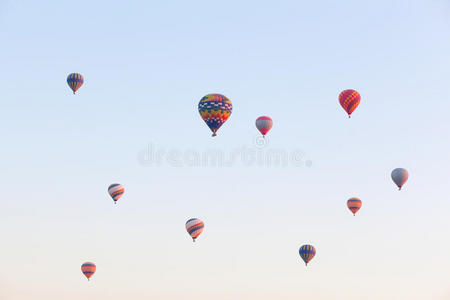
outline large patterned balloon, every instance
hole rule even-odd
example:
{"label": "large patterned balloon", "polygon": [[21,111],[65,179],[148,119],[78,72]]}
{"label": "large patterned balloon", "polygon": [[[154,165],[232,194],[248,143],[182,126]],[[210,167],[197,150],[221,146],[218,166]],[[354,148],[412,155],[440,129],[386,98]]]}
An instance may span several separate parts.
{"label": "large patterned balloon", "polygon": [[82,75],[77,73],[70,73],[67,78],[67,82],[70,88],[72,89],[73,93],[74,95],[78,89],[83,85],[84,81],[84,79]]}
{"label": "large patterned balloon", "polygon": [[316,249],[311,245],[304,245],[300,247],[299,252],[299,253],[301,257],[304,261],[306,265],[311,261],[314,257],[316,253]]}
{"label": "large patterned balloon", "polygon": [[88,281],[95,272],[96,270],[96,265],[94,263],[90,262],[87,262],[83,264],[82,265],[81,267],[82,273],[87,277]]}
{"label": "large patterned balloon", "polygon": [[351,198],[347,201],[347,205],[349,209],[354,215],[358,212],[362,205],[362,201],[358,198],[355,197]]}
{"label": "large patterned balloon", "polygon": [[267,116],[262,116],[258,118],[257,117],[255,124],[257,128],[261,133],[263,136],[264,138],[269,131],[272,127],[273,126],[273,122],[271,118]]}
{"label": "large patterned balloon", "polygon": [[208,94],[201,99],[198,105],[198,109],[200,114],[202,118],[211,130],[213,132],[212,136],[216,136],[217,131],[227,120],[231,114],[232,110],[232,102],[226,97],[220,94]]}
{"label": "large patterned balloon", "polygon": [[120,199],[123,195],[124,193],[124,189],[123,185],[116,183],[112,184],[108,187],[108,192],[114,201],[115,205],[116,203],[116,201]]}
{"label": "large patterned balloon", "polygon": [[196,239],[203,231],[204,227],[204,222],[199,219],[195,218],[191,218],[193,219],[189,219],[186,223],[186,229],[190,236],[192,237],[193,241],[194,243]]}
{"label": "large patterned balloon", "polygon": [[347,113],[350,119],[350,116],[355,109],[356,109],[359,104],[361,99],[360,95],[357,91],[350,89],[341,92],[339,96],[339,100],[341,105]]}

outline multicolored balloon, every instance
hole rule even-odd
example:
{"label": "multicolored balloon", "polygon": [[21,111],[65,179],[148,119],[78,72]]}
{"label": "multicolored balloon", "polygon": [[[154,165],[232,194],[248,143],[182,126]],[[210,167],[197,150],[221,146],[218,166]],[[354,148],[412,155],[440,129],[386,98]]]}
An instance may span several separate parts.
{"label": "multicolored balloon", "polygon": [[77,73],[70,73],[67,78],[67,82],[70,88],[72,89],[73,93],[74,95],[78,89],[83,85],[84,81],[84,79],[82,75]]}
{"label": "multicolored balloon", "polygon": [[108,192],[114,201],[115,205],[117,201],[118,200],[122,197],[124,193],[124,189],[123,185],[116,183],[112,184],[108,187]]}
{"label": "multicolored balloon", "polygon": [[190,236],[192,237],[193,241],[194,243],[196,239],[203,231],[204,229],[204,222],[199,219],[195,218],[191,218],[193,219],[189,219],[186,223],[186,229]]}
{"label": "multicolored balloon", "polygon": [[351,198],[347,201],[347,205],[349,209],[354,215],[358,212],[362,205],[362,201],[358,198],[355,197]]}
{"label": "multicolored balloon", "polygon": [[405,184],[409,177],[409,174],[407,170],[403,168],[395,168],[391,173],[391,178],[398,187],[400,191],[402,187]]}
{"label": "multicolored balloon", "polygon": [[357,108],[360,103],[361,98],[359,93],[357,91],[350,89],[341,92],[339,96],[339,101],[341,105],[347,113],[349,117],[349,118],[353,111]]}
{"label": "multicolored balloon", "polygon": [[306,265],[313,259],[316,253],[316,249],[311,245],[304,245],[300,247],[299,252],[300,256],[304,261]]}
{"label": "multicolored balloon", "polygon": [[257,128],[261,133],[263,136],[264,137],[269,132],[273,125],[273,122],[271,118],[267,116],[262,116],[258,118],[257,118],[255,123]]}
{"label": "multicolored balloon", "polygon": [[89,282],[90,279],[94,274],[96,270],[96,266],[94,263],[90,262],[85,262],[81,267],[82,272],[87,278]]}
{"label": "multicolored balloon", "polygon": [[212,136],[216,136],[217,131],[227,120],[231,114],[232,110],[232,102],[226,97],[220,94],[208,94],[201,99],[198,105],[198,109],[200,114],[202,118],[211,130],[213,132]]}

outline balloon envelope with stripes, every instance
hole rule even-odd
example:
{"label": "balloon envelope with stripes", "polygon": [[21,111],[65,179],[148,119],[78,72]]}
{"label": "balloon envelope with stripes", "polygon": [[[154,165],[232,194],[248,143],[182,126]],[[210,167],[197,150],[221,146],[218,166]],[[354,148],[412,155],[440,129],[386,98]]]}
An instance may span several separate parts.
{"label": "balloon envelope with stripes", "polygon": [[186,223],[186,229],[189,234],[193,240],[194,243],[197,237],[203,232],[204,228],[204,223],[202,220],[195,218],[191,218],[193,219],[189,219]]}
{"label": "balloon envelope with stripes", "polygon": [[359,198],[353,197],[347,201],[347,206],[351,212],[355,215],[358,212],[362,205],[362,201]]}
{"label": "balloon envelope with stripes", "polygon": [[108,192],[114,201],[115,205],[117,201],[118,200],[122,197],[124,193],[124,189],[123,185],[116,183],[112,184],[108,187]]}
{"label": "balloon envelope with stripes", "polygon": [[360,104],[361,98],[360,94],[356,91],[351,89],[347,89],[347,90],[342,91],[339,96],[339,100],[340,104],[347,113],[349,117],[358,106]]}
{"label": "balloon envelope with stripes", "polygon": [[304,245],[300,247],[299,252],[300,257],[302,258],[306,265],[313,259],[316,253],[316,249],[311,245]]}
{"label": "balloon envelope with stripes", "polygon": [[269,132],[273,125],[273,121],[270,117],[266,116],[262,116],[257,118],[255,124],[257,128],[261,133],[263,136],[264,137]]}
{"label": "balloon envelope with stripes", "polygon": [[82,273],[86,276],[89,281],[92,276],[93,276],[96,270],[96,266],[94,263],[90,262],[86,262],[82,264],[81,269]]}
{"label": "balloon envelope with stripes", "polygon": [[67,82],[70,88],[72,89],[73,93],[74,95],[78,89],[83,85],[84,81],[84,79],[82,75],[77,73],[70,73],[67,78]]}

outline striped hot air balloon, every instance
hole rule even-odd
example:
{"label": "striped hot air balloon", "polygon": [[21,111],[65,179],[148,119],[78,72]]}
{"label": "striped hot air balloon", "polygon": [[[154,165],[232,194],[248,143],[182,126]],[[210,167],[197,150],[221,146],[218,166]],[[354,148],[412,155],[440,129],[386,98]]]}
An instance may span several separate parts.
{"label": "striped hot air balloon", "polygon": [[361,100],[360,94],[357,91],[350,89],[341,92],[339,96],[339,101],[341,105],[347,113],[349,117],[349,119],[352,113],[358,106]]}
{"label": "striped hot air balloon", "polygon": [[72,89],[73,93],[74,95],[78,89],[83,85],[84,81],[84,79],[82,75],[77,73],[70,73],[67,78],[67,82],[70,88]]}
{"label": "striped hot air balloon", "polygon": [[226,97],[220,94],[208,94],[201,99],[198,105],[198,109],[201,117],[213,133],[212,136],[216,136],[217,131],[227,120],[231,114],[232,110],[232,102]]}
{"label": "striped hot air balloon", "polygon": [[116,203],[116,201],[120,199],[124,193],[124,188],[121,184],[115,183],[116,184],[111,184],[108,188],[108,192],[114,201],[115,205]]}
{"label": "striped hot air balloon", "polygon": [[316,253],[316,249],[311,245],[304,245],[300,247],[299,252],[300,256],[304,261],[306,265],[313,259]]}
{"label": "striped hot air balloon", "polygon": [[349,209],[354,215],[358,212],[362,205],[362,201],[358,198],[355,197],[351,198],[347,201],[347,205]]}
{"label": "striped hot air balloon", "polygon": [[391,178],[398,187],[400,191],[402,187],[405,184],[409,177],[409,174],[407,170],[403,168],[395,168],[391,173]]}
{"label": "striped hot air balloon", "polygon": [[192,237],[193,241],[194,243],[196,239],[203,231],[204,229],[204,222],[199,219],[195,218],[191,218],[193,219],[189,219],[186,223],[186,229],[190,236]]}
{"label": "striped hot air balloon", "polygon": [[258,118],[257,118],[255,123],[257,128],[261,133],[263,136],[264,137],[269,132],[273,125],[273,122],[271,118],[267,116],[262,116]]}
{"label": "striped hot air balloon", "polygon": [[90,279],[94,274],[96,270],[96,265],[94,263],[90,262],[85,262],[81,267],[82,273],[86,276],[89,281]]}

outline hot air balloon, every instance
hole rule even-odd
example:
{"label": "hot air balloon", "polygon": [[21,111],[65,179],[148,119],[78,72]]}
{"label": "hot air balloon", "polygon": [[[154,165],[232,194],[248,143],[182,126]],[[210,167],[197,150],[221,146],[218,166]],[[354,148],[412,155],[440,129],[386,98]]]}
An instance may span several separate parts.
{"label": "hot air balloon", "polygon": [[263,136],[264,137],[269,132],[273,125],[273,122],[271,118],[267,116],[262,116],[258,118],[257,118],[255,123],[257,128],[261,133]]}
{"label": "hot air balloon", "polygon": [[89,281],[91,277],[94,274],[96,270],[96,265],[94,263],[90,262],[85,262],[87,263],[82,264],[81,268],[82,272],[87,278]]}
{"label": "hot air balloon", "polygon": [[191,218],[193,219],[189,219],[186,223],[186,229],[190,236],[192,237],[193,241],[194,243],[196,239],[203,231],[204,229],[204,222],[199,219],[195,218]]}
{"label": "hot air balloon", "polygon": [[409,174],[407,170],[403,168],[395,168],[391,173],[391,178],[398,187],[400,191],[402,187],[406,182],[408,180]]}
{"label": "hot air balloon", "polygon": [[115,205],[116,203],[116,201],[120,199],[123,196],[124,192],[124,188],[121,184],[115,183],[116,184],[111,184],[108,188],[108,192],[114,201]]}
{"label": "hot air balloon", "polygon": [[301,257],[304,261],[306,265],[313,259],[316,253],[316,249],[311,245],[304,245],[300,247],[299,252],[299,253]]}
{"label": "hot air balloon", "polygon": [[341,92],[339,96],[339,101],[341,105],[347,113],[349,117],[349,118],[353,111],[357,108],[359,104],[361,99],[360,95],[357,91],[350,89]]}
{"label": "hot air balloon", "polygon": [[358,198],[355,197],[351,198],[347,201],[347,205],[350,210],[354,215],[358,212],[362,205],[362,201]]}
{"label": "hot air balloon", "polygon": [[83,85],[84,81],[84,79],[82,75],[77,73],[70,73],[67,78],[67,82],[70,88],[72,89],[73,93],[74,95],[78,89]]}
{"label": "hot air balloon", "polygon": [[201,99],[198,105],[198,109],[200,114],[202,118],[211,130],[213,132],[212,136],[216,136],[217,131],[227,120],[231,114],[232,110],[232,102],[226,97],[220,94],[208,94]]}

